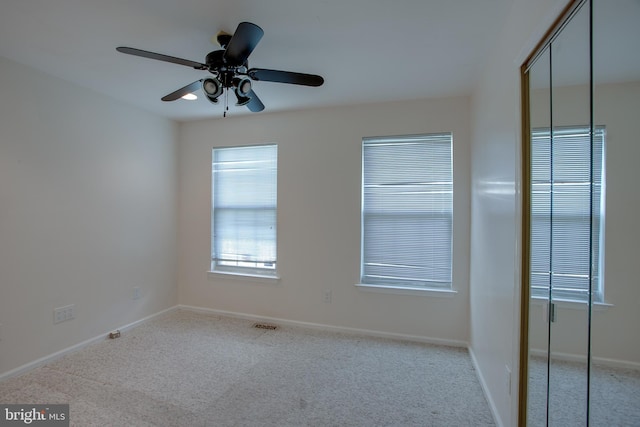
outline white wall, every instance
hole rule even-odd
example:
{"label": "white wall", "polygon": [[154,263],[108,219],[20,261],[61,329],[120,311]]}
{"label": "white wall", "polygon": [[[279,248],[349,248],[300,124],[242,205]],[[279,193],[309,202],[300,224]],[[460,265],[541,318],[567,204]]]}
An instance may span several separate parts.
{"label": "white wall", "polygon": [[[262,114],[186,123],[180,127],[179,178],[179,277],[180,303],[217,310],[348,328],[363,329],[461,343],[468,341],[469,149],[469,98],[454,98],[321,109],[284,113]],[[359,280],[360,244],[361,137],[452,131],[454,136],[454,288],[459,292],[450,298],[375,293],[354,287]],[[210,267],[210,235],[211,151],[213,147],[267,143],[278,143],[278,269],[282,279],[276,283],[206,274]],[[332,303],[324,303],[324,290],[332,291]]]}
{"label": "white wall", "polygon": [[[501,425],[509,426],[517,423],[517,382],[519,341],[520,207],[519,189],[520,179],[520,87],[519,67],[567,2],[563,0],[543,0],[539,1],[515,0],[498,42],[488,56],[486,68],[480,77],[472,98],[471,235],[470,300],[471,350],[495,415]],[[507,383],[507,367],[512,371],[511,395]]]}
{"label": "white wall", "polygon": [[[640,230],[637,226],[637,213],[640,209],[640,193],[637,189],[638,177],[637,160],[640,156],[640,147],[637,136],[637,114],[640,110],[640,81],[614,84],[602,84],[594,86],[594,124],[606,126],[606,164],[605,171],[606,195],[605,199],[604,256],[605,261],[604,278],[605,302],[612,305],[595,307],[592,317],[592,356],[597,360],[609,363],[640,365],[640,330],[636,327],[640,322],[640,311],[637,306],[640,296],[640,288],[637,284],[637,243],[640,239]],[[553,324],[552,349],[556,352],[576,356],[586,356],[587,330],[586,307],[574,304],[560,304],[557,309],[557,322]],[[589,88],[584,86],[573,86],[554,90],[554,100],[560,97],[563,101],[554,105],[555,127],[585,124],[584,106],[589,104]],[[533,304],[530,319],[530,347],[534,349],[547,349],[547,325],[542,306],[538,302]],[[532,117],[540,117],[548,113],[549,91],[534,92],[532,99]],[[541,125],[532,122],[533,127]]]}
{"label": "white wall", "polygon": [[608,310],[595,312],[592,321],[592,344],[597,357],[629,361],[640,364],[640,311],[637,306],[640,301],[640,289],[638,277],[638,243],[640,239],[640,229],[638,225],[638,213],[640,209],[639,172],[640,146],[636,127],[640,110],[640,82],[602,86],[595,86],[594,91],[594,119],[597,124],[607,125],[606,167],[605,272],[605,300],[614,305]]}
{"label": "white wall", "polygon": [[[26,364],[172,306],[177,302],[176,277],[176,127],[172,123],[74,85],[0,58],[0,237],[0,375]],[[53,325],[53,308],[75,303],[76,319]],[[132,300],[133,286],[140,286],[142,293],[141,299]]]}

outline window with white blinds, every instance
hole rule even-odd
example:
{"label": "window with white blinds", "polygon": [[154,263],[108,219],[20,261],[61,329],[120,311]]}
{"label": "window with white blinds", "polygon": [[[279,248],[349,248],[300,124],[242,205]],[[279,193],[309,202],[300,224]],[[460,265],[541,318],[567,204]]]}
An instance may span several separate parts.
{"label": "window with white blinds", "polygon": [[231,272],[253,274],[275,274],[276,264],[277,159],[277,145],[272,145],[251,146],[213,149],[212,162],[212,206],[211,225],[212,271]]}
{"label": "window with white blinds", "polygon": [[603,262],[602,250],[604,209],[604,159],[605,127],[595,127],[592,145],[589,127],[563,127],[554,129],[551,139],[549,129],[534,129],[532,133],[531,148],[531,288],[533,296],[548,298],[551,290],[553,299],[581,301],[588,301],[590,284],[592,286],[592,301],[603,302],[603,287],[601,274]]}
{"label": "window with white blinds", "polygon": [[365,284],[391,287],[429,289],[451,289],[452,271],[453,174],[452,165],[452,133],[364,138],[362,146],[363,177],[362,186],[362,223],[361,283]]}

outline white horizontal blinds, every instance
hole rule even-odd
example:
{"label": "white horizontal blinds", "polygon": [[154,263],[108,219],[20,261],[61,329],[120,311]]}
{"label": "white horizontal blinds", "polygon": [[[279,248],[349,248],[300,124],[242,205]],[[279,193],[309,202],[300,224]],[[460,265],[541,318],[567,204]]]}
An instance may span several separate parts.
{"label": "white horizontal blinds", "polygon": [[223,148],[213,149],[212,222],[212,260],[215,266],[230,266],[274,269],[276,262],[276,216],[277,194],[277,145],[262,145],[246,147]]}
{"label": "white horizontal blinds", "polygon": [[602,182],[604,135],[604,128],[598,127],[594,133],[592,151],[589,127],[554,128],[552,141],[548,129],[536,129],[532,132],[531,155],[532,162],[531,173],[532,196],[531,203],[531,287],[534,296],[548,297],[551,285],[554,299],[588,300],[590,282],[593,281],[596,300],[602,298],[599,276],[600,254],[601,207],[603,189]]}
{"label": "white horizontal blinds", "polygon": [[363,139],[362,252],[362,283],[371,284],[428,288],[451,288],[452,264],[452,134],[440,134]]}

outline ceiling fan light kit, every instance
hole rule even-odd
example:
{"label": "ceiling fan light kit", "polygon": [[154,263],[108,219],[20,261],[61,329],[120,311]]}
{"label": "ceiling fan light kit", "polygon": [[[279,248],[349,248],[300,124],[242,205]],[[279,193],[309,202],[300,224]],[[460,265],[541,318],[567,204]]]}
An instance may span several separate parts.
{"label": "ceiling fan light kit", "polygon": [[249,78],[243,77],[245,78],[234,78],[233,83],[233,85],[236,89],[236,93],[240,96],[247,96],[250,92],[252,88],[251,80]]}
{"label": "ceiling fan light kit", "polygon": [[208,100],[215,104],[219,103],[218,102],[218,98],[223,92],[223,88],[221,83],[217,79],[210,78],[202,80],[202,88]]}
{"label": "ceiling fan light kit", "polygon": [[197,70],[209,71],[214,76],[198,80],[183,87],[161,98],[164,101],[175,101],[202,88],[207,99],[216,105],[220,96],[225,93],[224,115],[226,118],[228,91],[232,89],[238,101],[236,106],[246,106],[251,112],[258,112],[264,110],[265,106],[253,90],[252,81],[266,81],[316,87],[321,86],[325,81],[320,75],[248,67],[248,58],[264,35],[263,30],[257,25],[247,22],[241,22],[233,35],[220,31],[215,38],[223,49],[214,51],[206,55],[205,63],[198,62],[128,47],[119,47],[115,49],[122,53],[176,64],[191,67]]}

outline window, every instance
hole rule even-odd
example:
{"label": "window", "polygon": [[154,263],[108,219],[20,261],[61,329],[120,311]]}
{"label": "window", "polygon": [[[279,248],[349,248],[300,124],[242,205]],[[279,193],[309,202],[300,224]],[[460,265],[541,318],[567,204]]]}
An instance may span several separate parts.
{"label": "window", "polygon": [[601,275],[603,260],[602,248],[604,209],[604,184],[603,180],[605,132],[604,127],[597,127],[594,132],[592,147],[589,127],[554,128],[552,139],[548,129],[534,129],[532,133],[531,154],[532,161],[531,170],[531,288],[533,296],[547,298],[552,288],[554,299],[588,302],[590,282],[593,285],[592,301],[603,302],[603,285]]}
{"label": "window", "polygon": [[213,149],[212,162],[212,186],[211,247],[212,271],[246,274],[275,275],[276,265],[277,152],[277,145],[254,146]]}
{"label": "window", "polygon": [[452,133],[387,137],[364,138],[362,148],[363,171],[362,192],[362,223],[361,284],[400,288],[450,290],[452,278],[452,224],[453,220],[452,141]]}

